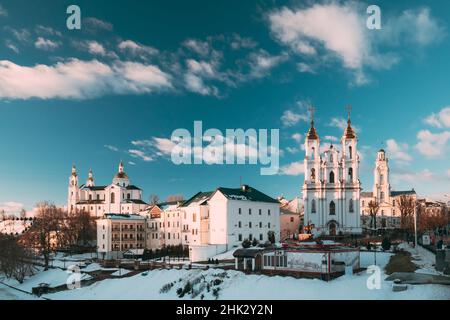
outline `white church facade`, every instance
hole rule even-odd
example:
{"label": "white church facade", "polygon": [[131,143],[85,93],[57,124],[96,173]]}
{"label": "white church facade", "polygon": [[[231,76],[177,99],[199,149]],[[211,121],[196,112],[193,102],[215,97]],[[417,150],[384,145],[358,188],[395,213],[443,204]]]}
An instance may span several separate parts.
{"label": "white church facade", "polygon": [[138,187],[131,184],[128,175],[125,173],[123,163],[120,161],[118,171],[113,178],[112,183],[107,185],[95,186],[94,179],[92,170],[89,171],[88,178],[85,184],[79,185],[78,176],[75,165],[72,166],[72,172],[69,178],[68,195],[68,203],[67,210],[70,212],[77,211],[86,211],[95,217],[101,217],[105,214],[126,214],[137,213],[145,209],[148,205],[142,199],[143,191]]}
{"label": "white church facade", "polygon": [[321,152],[320,138],[315,128],[313,118],[311,122],[311,126],[306,136],[304,146],[305,151],[304,168],[305,176],[302,190],[304,205],[304,224],[315,235],[361,234],[362,230],[360,223],[360,203],[361,183],[359,177],[359,165],[360,161],[357,146],[358,141],[356,133],[352,127],[349,114],[346,128],[341,139],[341,147],[330,145],[325,151]]}
{"label": "white church facade", "polygon": [[[413,197],[412,198],[417,200],[417,195],[414,189],[402,191],[391,191],[389,162],[385,150],[380,149],[377,154],[375,162],[374,173],[374,180],[373,187],[371,192],[361,192],[361,208],[362,212],[361,221],[364,229],[395,229],[401,227],[401,211],[399,205],[399,200],[401,196]],[[370,202],[376,203],[377,212],[370,208]]]}

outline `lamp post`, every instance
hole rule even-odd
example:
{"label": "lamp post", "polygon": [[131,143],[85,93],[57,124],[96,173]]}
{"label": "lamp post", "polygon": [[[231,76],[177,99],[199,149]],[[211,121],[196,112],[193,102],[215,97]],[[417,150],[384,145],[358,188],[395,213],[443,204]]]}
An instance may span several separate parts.
{"label": "lamp post", "polygon": [[415,198],[414,203],[414,225],[415,241],[415,247],[416,253],[418,252],[417,245],[418,244],[417,241],[417,201]]}

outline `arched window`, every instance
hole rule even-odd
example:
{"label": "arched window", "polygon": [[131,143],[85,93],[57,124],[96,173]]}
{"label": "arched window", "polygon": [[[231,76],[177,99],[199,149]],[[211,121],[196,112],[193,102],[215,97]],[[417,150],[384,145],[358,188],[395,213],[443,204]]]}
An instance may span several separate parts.
{"label": "arched window", "polygon": [[383,192],[381,192],[380,195],[380,202],[383,202],[385,197],[385,193]]}
{"label": "arched window", "polygon": [[329,156],[329,161],[332,162],[333,162],[333,155],[331,152]]}
{"label": "arched window", "polygon": [[349,146],[349,158],[352,159],[352,146]]}
{"label": "arched window", "polygon": [[316,213],[316,202],[314,198],[311,202],[311,213]]}
{"label": "arched window", "polygon": [[354,212],[354,204],[353,199],[350,199],[349,202],[349,212],[352,213]]}
{"label": "arched window", "polygon": [[115,193],[111,193],[111,203],[115,203]]}
{"label": "arched window", "polygon": [[329,214],[331,215],[335,215],[336,211],[335,213],[336,209],[334,201],[331,201],[329,207]]}
{"label": "arched window", "polygon": [[335,183],[335,176],[333,171],[331,171],[329,175],[329,183]]}
{"label": "arched window", "polygon": [[311,177],[310,177],[312,182],[315,182],[315,168],[312,168],[311,171]]}
{"label": "arched window", "polygon": [[353,181],[353,168],[349,168],[348,171],[348,177],[350,181]]}
{"label": "arched window", "polygon": [[316,148],[312,147],[311,152],[311,159],[314,159],[315,153],[315,149]]}

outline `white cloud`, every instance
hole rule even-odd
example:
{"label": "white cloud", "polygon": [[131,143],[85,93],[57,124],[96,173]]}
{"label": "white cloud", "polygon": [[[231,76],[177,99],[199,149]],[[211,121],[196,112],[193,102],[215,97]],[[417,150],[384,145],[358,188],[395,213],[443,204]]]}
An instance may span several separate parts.
{"label": "white cloud", "polygon": [[295,133],[290,137],[293,139],[297,142],[301,142],[302,136],[303,135],[299,133]]}
{"label": "white cloud", "polygon": [[217,87],[213,86],[206,85],[203,80],[202,78],[197,75],[191,73],[187,73],[185,76],[185,85],[188,90],[192,92],[198,93],[202,95],[213,95],[217,96],[218,95],[218,91]]}
{"label": "white cloud", "polygon": [[6,44],[6,47],[18,54],[20,51],[17,46],[9,41],[6,41],[5,46]]}
{"label": "white cloud", "polygon": [[305,121],[305,122],[309,121],[309,118],[307,114],[301,113],[296,112],[291,110],[286,110],[281,117],[281,121],[284,127],[291,127],[301,121]]}
{"label": "white cloud", "polygon": [[299,72],[304,73],[316,74],[316,72],[312,66],[306,63],[305,63],[302,62],[297,64],[297,68]]}
{"label": "white cloud", "polygon": [[419,172],[395,172],[392,174],[393,182],[395,183],[406,182],[414,186],[415,185],[419,185],[424,182],[429,182],[437,180],[437,176],[432,172],[428,169],[424,169],[423,171]]}
{"label": "white cloud", "polygon": [[35,29],[35,31],[38,35],[45,36],[60,36],[62,35],[61,32],[54,29],[52,27],[40,25],[37,25]]}
{"label": "white cloud", "polygon": [[188,39],[183,43],[185,47],[202,56],[208,56],[211,50],[210,45],[208,42],[194,39]]}
{"label": "white cloud", "polygon": [[387,149],[388,157],[404,162],[408,162],[412,161],[412,158],[410,154],[409,156],[408,150],[409,146],[405,143],[397,143],[394,139],[390,139],[386,141],[387,147]]}
{"label": "white cloud", "polygon": [[134,56],[146,59],[148,55],[149,57],[158,53],[158,50],[152,47],[143,45],[139,43],[135,42],[131,40],[124,40],[126,41],[121,41],[118,45],[118,47],[121,51],[126,52]]}
{"label": "white cloud", "polygon": [[347,120],[343,118],[333,117],[330,122],[329,125],[330,126],[338,128],[344,131],[347,126]]}
{"label": "white cloud", "polygon": [[130,149],[129,152],[129,153],[132,157],[139,158],[142,160],[146,162],[153,161],[153,158],[149,155],[145,154],[145,152],[141,150],[134,149]]}
{"label": "white cloud", "polygon": [[297,161],[299,162],[294,162],[280,168],[280,174],[283,175],[297,176],[303,174],[304,174],[304,162],[302,161]]}
{"label": "white cloud", "polygon": [[104,145],[104,147],[110,150],[116,152],[120,150],[115,146],[111,145]]}
{"label": "white cloud", "polygon": [[34,44],[37,49],[45,50],[50,51],[54,50],[54,49],[58,48],[59,44],[58,42],[53,41],[49,39],[46,39],[42,37],[38,37]]}
{"label": "white cloud", "polygon": [[128,164],[134,166],[136,165],[136,163],[132,161],[128,161]]}
{"label": "white cloud", "polygon": [[230,47],[234,50],[245,49],[250,49],[254,48],[258,45],[257,42],[252,39],[248,37],[243,37],[238,34],[234,34],[232,38],[230,43]]}
{"label": "white cloud", "polygon": [[433,113],[427,117],[425,118],[424,122],[434,127],[439,128],[450,128],[450,106],[444,108],[437,113]]}
{"label": "white cloud", "polygon": [[326,135],[324,138],[325,141],[336,142],[340,141],[339,140],[338,138],[334,136]]}
{"label": "white cloud", "polygon": [[10,201],[11,202],[6,202],[0,203],[0,211],[5,211],[6,214],[14,214],[19,213],[23,208],[24,210],[24,206],[22,203]]}
{"label": "white cloud", "polygon": [[94,17],[86,17],[88,18],[84,18],[82,22],[83,30],[85,29],[89,32],[95,32],[99,30],[110,31],[114,30],[113,29],[113,25],[110,23]]}
{"label": "white cloud", "polygon": [[72,59],[63,62],[59,62],[54,65],[36,65],[31,67],[18,65],[8,60],[0,60],[0,97],[10,99],[24,99],[35,98],[48,99],[53,98],[74,99],[87,99],[109,94],[138,94],[151,93],[172,88],[170,76],[162,71],[157,66],[137,63],[115,61],[111,66],[96,60],[84,61],[76,59]]}
{"label": "white cloud", "polygon": [[0,17],[6,17],[8,14],[7,10],[2,7],[2,5],[0,5]]}
{"label": "white cloud", "polygon": [[271,31],[275,38],[305,60],[298,67],[300,72],[310,72],[308,61],[317,61],[329,66],[332,57],[339,59],[344,67],[352,73],[354,78],[353,82],[357,85],[363,85],[369,82],[369,78],[366,74],[366,66],[375,69],[389,69],[400,60],[400,53],[389,52],[389,48],[403,49],[405,43],[413,42],[416,49],[421,46],[426,46],[441,38],[444,32],[437,21],[432,17],[428,8],[424,8],[417,10],[407,10],[390,18],[383,11],[383,31],[370,31],[366,26],[367,13],[364,4],[353,1],[327,1],[296,9],[291,9],[286,7],[270,12],[268,18]]}
{"label": "white cloud", "polygon": [[250,71],[249,77],[254,78],[260,78],[266,76],[270,71],[272,69],[277,66],[281,63],[287,60],[288,56],[284,54],[278,55],[271,55],[266,51],[261,49],[257,52],[254,52],[249,55]]}
{"label": "white cloud", "polygon": [[422,130],[417,133],[418,142],[415,146],[416,150],[426,157],[429,158],[435,158],[441,155],[446,153],[447,143],[450,139],[450,131],[446,131],[439,133],[434,134],[428,130]]}

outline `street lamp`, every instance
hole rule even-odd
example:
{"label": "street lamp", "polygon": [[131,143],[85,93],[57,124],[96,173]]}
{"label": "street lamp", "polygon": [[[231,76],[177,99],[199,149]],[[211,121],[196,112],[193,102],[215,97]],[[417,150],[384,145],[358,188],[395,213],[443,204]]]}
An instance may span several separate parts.
{"label": "street lamp", "polygon": [[418,252],[417,245],[417,199],[415,199],[414,202],[414,225],[415,241],[415,248],[416,252]]}

